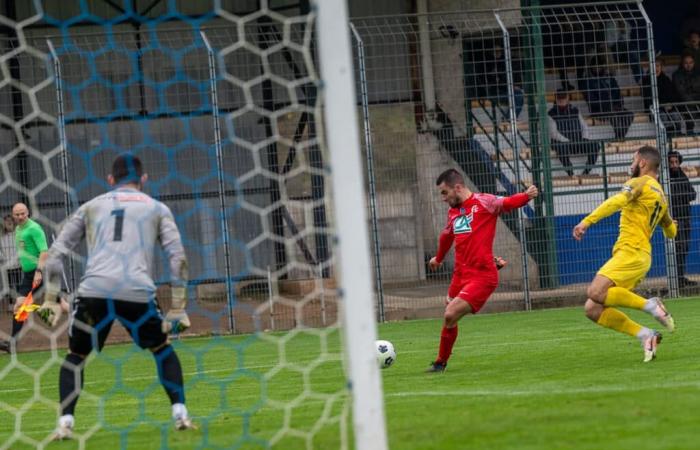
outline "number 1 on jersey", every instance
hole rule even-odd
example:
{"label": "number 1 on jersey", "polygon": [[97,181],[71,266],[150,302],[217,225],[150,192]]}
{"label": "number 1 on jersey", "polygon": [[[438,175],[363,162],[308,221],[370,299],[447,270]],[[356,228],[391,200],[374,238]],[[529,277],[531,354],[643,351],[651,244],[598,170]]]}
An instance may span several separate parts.
{"label": "number 1 on jersey", "polygon": [[123,226],[125,211],[124,209],[116,209],[111,211],[111,215],[115,216],[114,234],[113,241],[122,241],[122,234]]}

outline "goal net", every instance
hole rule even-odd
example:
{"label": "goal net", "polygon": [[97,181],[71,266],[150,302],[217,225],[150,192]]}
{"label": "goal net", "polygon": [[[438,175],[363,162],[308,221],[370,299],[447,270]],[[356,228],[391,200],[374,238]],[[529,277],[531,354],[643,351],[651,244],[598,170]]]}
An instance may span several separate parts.
{"label": "goal net", "polygon": [[[115,156],[128,150],[140,158],[149,177],[145,192],[166,204],[175,216],[189,260],[188,311],[193,327],[172,340],[183,366],[187,406],[200,430],[178,434],[171,424],[169,403],[161,388],[150,354],[132,344],[125,329],[115,325],[104,351],[88,357],[73,435],[80,448],[350,448],[386,448],[380,379],[374,358],[374,313],[348,28],[344,2],[337,0],[278,7],[270,2],[81,1],[45,2],[35,1],[4,3],[0,95],[0,208],[6,217],[15,203],[24,203],[52,243],[67,217],[88,200],[110,189],[106,179]],[[9,326],[20,275],[10,219],[3,232],[0,340],[12,341],[12,353],[0,355],[0,449],[41,448],[48,446],[59,412],[58,373],[67,351],[68,320],[49,331],[31,314],[20,333],[12,337]],[[87,259],[84,244],[64,264],[63,296],[72,301]],[[170,294],[166,254],[156,250],[155,278],[161,310],[170,309]]]}

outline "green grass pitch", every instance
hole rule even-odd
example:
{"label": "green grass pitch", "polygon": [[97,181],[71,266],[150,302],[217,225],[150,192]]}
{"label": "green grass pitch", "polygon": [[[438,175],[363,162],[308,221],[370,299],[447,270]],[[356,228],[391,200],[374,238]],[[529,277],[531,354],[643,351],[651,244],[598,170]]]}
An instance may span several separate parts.
{"label": "green grass pitch", "polygon": [[[390,449],[617,449],[696,449],[700,417],[700,360],[697,348],[700,341],[700,299],[682,299],[666,303],[676,319],[677,333],[665,336],[655,361],[643,365],[641,348],[635,340],[591,324],[579,308],[475,316],[463,319],[453,357],[445,374],[427,374],[423,372],[435,355],[440,327],[438,320],[396,322],[380,326],[379,337],[393,341],[398,355],[395,365],[383,373]],[[86,444],[88,449],[229,448],[264,448],[280,429],[302,431],[286,433],[274,449],[339,448],[345,420],[350,417],[342,390],[345,383],[337,351],[340,341],[337,330],[276,334],[262,340],[253,336],[187,339],[176,343],[186,376],[188,405],[201,430],[177,433],[171,430],[168,400],[157,381],[151,355],[126,345],[108,347],[104,353],[90,362],[86,375],[86,392],[76,410],[77,433],[92,433]],[[20,365],[10,369],[10,357],[0,355],[0,443],[11,449],[35,448],[30,443],[14,440],[15,429],[38,441],[50,434],[56,420],[57,374],[62,351],[52,357],[47,351],[18,354]],[[47,448],[66,449],[80,448],[77,442],[52,443]],[[635,312],[630,315],[646,325],[656,324],[649,316]],[[322,425],[315,419],[324,414],[330,419]],[[279,359],[287,362],[270,372]],[[326,359],[318,359],[326,345]]]}

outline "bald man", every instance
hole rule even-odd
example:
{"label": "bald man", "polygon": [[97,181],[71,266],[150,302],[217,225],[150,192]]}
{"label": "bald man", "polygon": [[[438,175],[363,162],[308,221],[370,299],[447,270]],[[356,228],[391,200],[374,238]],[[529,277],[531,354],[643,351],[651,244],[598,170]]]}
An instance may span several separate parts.
{"label": "bald man", "polygon": [[[20,296],[15,302],[15,313],[19,307],[23,298],[31,291],[34,285],[38,289],[42,284],[43,278],[41,269],[44,265],[48,254],[47,240],[43,229],[38,223],[29,218],[29,211],[26,205],[22,203],[16,203],[12,209],[12,217],[15,223],[15,240],[22,273],[22,279],[18,289]],[[15,337],[21,330],[23,323],[15,320],[13,315],[12,332],[12,338],[10,342],[0,342],[0,349],[9,352],[16,347]]]}

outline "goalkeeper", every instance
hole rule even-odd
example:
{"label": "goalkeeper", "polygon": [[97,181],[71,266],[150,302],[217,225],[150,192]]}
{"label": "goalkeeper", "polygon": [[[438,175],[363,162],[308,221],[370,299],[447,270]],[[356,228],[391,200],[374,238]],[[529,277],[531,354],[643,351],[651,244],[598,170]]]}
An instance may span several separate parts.
{"label": "goalkeeper", "polygon": [[[37,313],[44,323],[53,327],[58,321],[62,311],[57,299],[62,271],[62,258],[68,255],[85,237],[87,244],[87,263],[74,302],[69,333],[69,351],[60,369],[59,384],[61,414],[54,439],[71,438],[74,424],[74,411],[82,387],[85,358],[94,350],[101,351],[114,320],[119,320],[137,345],[152,352],[155,360],[160,381],[170,399],[175,428],[179,430],[194,428],[186,410],[182,370],[180,362],[168,339],[169,331],[179,332],[189,327],[190,321],[185,311],[186,301],[187,263],[179,232],[170,209],[141,191],[147,179],[140,160],[128,152],[115,158],[108,181],[115,189],[96,197],[79,208],[67,221],[50,249],[44,270],[47,281],[45,301]],[[160,243],[169,258],[172,290],[172,307],[163,319],[155,298],[156,289],[152,276],[155,243]]]}

